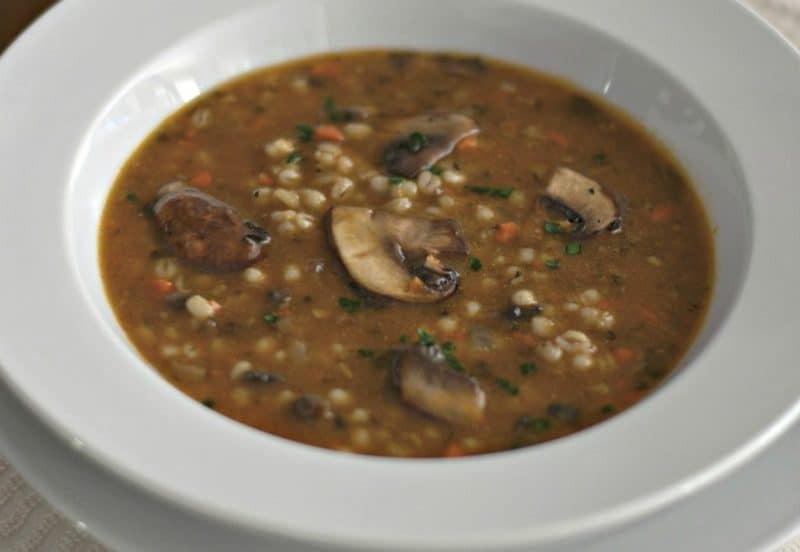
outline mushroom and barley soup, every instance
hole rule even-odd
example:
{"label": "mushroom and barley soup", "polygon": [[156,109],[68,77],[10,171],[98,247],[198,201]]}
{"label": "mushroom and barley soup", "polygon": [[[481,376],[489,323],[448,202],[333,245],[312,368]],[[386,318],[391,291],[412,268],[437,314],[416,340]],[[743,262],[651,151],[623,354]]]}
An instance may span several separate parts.
{"label": "mushroom and barley soup", "polygon": [[121,325],[144,358],[177,387],[207,407],[255,428],[312,445],[369,454],[399,456],[459,456],[522,447],[567,435],[621,412],[652,391],[674,368],[698,331],[709,303],[713,276],[713,252],[709,224],[696,194],[675,161],[636,124],[606,104],[554,78],[494,60],[454,54],[364,51],[307,58],[255,72],[205,94],[166,120],[130,159],[109,194],[102,221],[99,255],[108,296]]}

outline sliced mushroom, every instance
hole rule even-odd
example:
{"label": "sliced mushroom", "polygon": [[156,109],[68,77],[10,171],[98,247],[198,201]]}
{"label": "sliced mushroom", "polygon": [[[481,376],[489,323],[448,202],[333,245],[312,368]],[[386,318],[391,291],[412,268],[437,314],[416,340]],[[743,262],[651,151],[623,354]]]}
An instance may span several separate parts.
{"label": "sliced mushroom", "polygon": [[267,231],[254,223],[243,219],[235,208],[197,189],[185,187],[165,192],[153,204],[153,212],[166,241],[177,256],[184,261],[210,270],[237,270],[247,267],[260,256],[262,247],[271,240]]}
{"label": "sliced mushroom", "polygon": [[459,141],[478,132],[479,128],[473,120],[461,114],[444,112],[433,112],[401,120],[393,126],[392,131],[396,136],[387,149],[384,156],[386,170],[391,174],[412,178],[423,170],[432,166],[440,159],[451,153]]}
{"label": "sliced mushroom", "polygon": [[573,170],[563,167],[558,167],[546,187],[543,197],[545,204],[553,207],[562,212],[574,226],[573,232],[578,235],[589,236],[603,230],[617,232],[621,230],[621,217],[617,203],[601,184]]}
{"label": "sliced mushroom", "polygon": [[422,218],[403,216],[361,207],[339,206],[331,209],[329,213],[329,230],[332,243],[347,271],[357,284],[370,292],[413,303],[428,303],[441,300],[451,295],[457,289],[459,278],[458,272],[444,265],[437,255],[442,254],[466,254],[468,249],[456,222],[449,219],[434,220]]}
{"label": "sliced mushroom", "polygon": [[483,420],[486,400],[485,394],[475,379],[452,369],[445,363],[443,353],[438,346],[417,345],[400,352],[395,359],[393,370],[395,381],[404,400],[425,413],[458,424],[477,424]]}

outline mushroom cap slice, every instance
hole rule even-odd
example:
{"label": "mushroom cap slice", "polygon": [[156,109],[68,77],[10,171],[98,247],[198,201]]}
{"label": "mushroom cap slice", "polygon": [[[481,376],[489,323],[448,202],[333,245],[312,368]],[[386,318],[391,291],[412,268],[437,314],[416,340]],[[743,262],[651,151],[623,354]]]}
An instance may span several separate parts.
{"label": "mushroom cap slice", "polygon": [[468,249],[456,222],[448,219],[435,220],[413,217],[408,217],[362,207],[338,206],[329,210],[329,230],[332,243],[349,274],[360,286],[371,292],[403,301],[417,303],[427,303],[439,301],[454,293],[458,285],[459,276],[456,271],[443,265],[438,258],[437,254],[466,254]]}
{"label": "mushroom cap slice", "polygon": [[183,187],[168,191],[157,198],[152,209],[161,231],[170,247],[181,260],[209,270],[237,270],[247,267],[259,257],[263,246],[271,240],[267,231],[254,223],[243,219],[236,209],[206,193],[193,188]]}
{"label": "mushroom cap slice", "polygon": [[615,232],[621,231],[621,218],[619,208],[616,202],[601,184],[577,172],[565,167],[559,167],[554,172],[545,190],[543,198],[547,204],[563,212],[570,221],[576,225],[574,233],[579,235],[588,236],[604,230]]}
{"label": "mushroom cap slice", "polygon": [[401,352],[396,356],[393,367],[393,374],[403,399],[410,404],[429,415],[458,424],[476,424],[483,421],[486,401],[485,393],[475,379],[465,374],[452,370],[445,362],[441,349],[437,346],[416,345]]}
{"label": "mushroom cap slice", "polygon": [[[385,167],[388,172],[408,178],[413,178],[423,170],[432,166],[440,159],[451,153],[459,141],[480,131],[477,125],[471,118],[460,114],[445,112],[433,112],[396,121],[391,132],[396,136],[387,149],[384,156]],[[415,143],[411,137],[417,133],[424,138]]]}

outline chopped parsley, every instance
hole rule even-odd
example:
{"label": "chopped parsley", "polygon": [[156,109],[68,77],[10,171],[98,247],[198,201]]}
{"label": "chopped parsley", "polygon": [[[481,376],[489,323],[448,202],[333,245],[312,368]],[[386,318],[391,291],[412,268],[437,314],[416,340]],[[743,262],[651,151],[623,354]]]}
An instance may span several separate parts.
{"label": "chopped parsley", "polygon": [[497,188],[493,187],[471,186],[466,186],[465,189],[474,193],[491,197],[501,198],[505,199],[509,197],[513,192],[515,188]]}
{"label": "chopped parsley", "polygon": [[402,335],[399,337],[399,341],[402,343],[406,343],[408,340],[408,336],[406,335]]}
{"label": "chopped parsley", "polygon": [[131,193],[127,193],[125,197],[127,201],[134,203],[138,202],[139,198],[137,194],[130,192]]}
{"label": "chopped parsley", "polygon": [[324,110],[326,114],[330,121],[335,122],[343,122],[346,118],[346,113],[342,110],[340,110],[331,96],[327,96],[324,102]]}
{"label": "chopped parsley", "polygon": [[470,258],[469,265],[472,271],[477,271],[481,270],[482,266],[482,262],[476,257],[473,256]]}
{"label": "chopped parsley", "polygon": [[215,401],[211,398],[207,398],[202,401],[203,405],[208,408],[213,410],[215,407]]}
{"label": "chopped parsley", "polygon": [[557,234],[561,233],[561,226],[555,222],[548,221],[544,223],[544,229],[546,233],[551,234]]}
{"label": "chopped parsley", "polygon": [[357,351],[358,355],[365,358],[370,358],[374,357],[374,351],[370,349],[366,348],[359,348]]}
{"label": "chopped parsley", "polygon": [[455,345],[451,342],[447,342],[443,343],[441,347],[444,355],[445,361],[451,369],[460,372],[464,372],[465,370],[463,364],[459,361],[455,355]]}
{"label": "chopped parsley", "polygon": [[419,341],[422,345],[427,346],[435,345],[436,341],[432,334],[428,332],[423,328],[418,328],[416,333]]}
{"label": "chopped parsley", "polygon": [[415,131],[410,134],[407,139],[407,145],[410,152],[416,153],[422,150],[428,143],[428,139],[422,132]]}
{"label": "chopped parsley", "polygon": [[525,415],[521,417],[518,423],[519,427],[536,432],[543,432],[551,428],[551,421],[547,418],[537,418]]}
{"label": "chopped parsley", "polygon": [[602,151],[593,155],[592,159],[594,162],[599,164],[607,161],[607,156],[604,151],[603,153]]}
{"label": "chopped parsley", "polygon": [[262,316],[262,318],[267,324],[274,325],[280,320],[279,316],[273,313],[267,313]]}
{"label": "chopped parsley", "polygon": [[545,261],[545,266],[550,269],[554,270],[559,268],[560,267],[560,263],[558,259],[550,259]]}
{"label": "chopped parsley", "polygon": [[292,151],[286,159],[286,164],[295,164],[300,162],[303,158],[302,154],[298,151]]}
{"label": "chopped parsley", "polygon": [[389,176],[388,181],[390,185],[397,185],[401,183],[405,180],[402,176],[392,175],[393,176]]}
{"label": "chopped parsley", "polygon": [[442,174],[445,170],[443,168],[437,165],[435,165],[431,167],[430,166],[429,171],[432,173],[438,176]]}
{"label": "chopped parsley", "polygon": [[615,412],[616,410],[615,406],[611,404],[606,404],[602,406],[601,411],[604,414],[611,414]]}
{"label": "chopped parsley", "polygon": [[360,300],[346,297],[340,297],[338,303],[341,308],[347,312],[352,314],[356,312],[361,308],[362,304]]}
{"label": "chopped parsley", "polygon": [[497,385],[506,392],[513,396],[519,395],[519,388],[514,383],[507,379],[503,378],[498,378],[494,381],[496,381]]}
{"label": "chopped parsley", "polygon": [[310,125],[304,123],[300,123],[295,126],[298,132],[298,139],[302,142],[306,143],[312,141],[315,133],[314,128]]}
{"label": "chopped parsley", "polygon": [[570,242],[565,245],[565,253],[568,255],[577,255],[581,254],[582,250],[582,246],[581,242]]}
{"label": "chopped parsley", "polygon": [[539,370],[536,364],[531,362],[527,362],[522,364],[521,364],[519,368],[522,375],[530,375],[535,373]]}

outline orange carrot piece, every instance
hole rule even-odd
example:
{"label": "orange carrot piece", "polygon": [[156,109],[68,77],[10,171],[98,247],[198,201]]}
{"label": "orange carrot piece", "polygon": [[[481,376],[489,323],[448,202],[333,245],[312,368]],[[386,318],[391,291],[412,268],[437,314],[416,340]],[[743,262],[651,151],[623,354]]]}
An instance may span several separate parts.
{"label": "orange carrot piece", "polygon": [[164,279],[158,279],[153,280],[152,284],[153,288],[158,294],[163,296],[167,295],[175,290],[175,286],[171,281]]}
{"label": "orange carrot piece", "polygon": [[264,172],[260,172],[257,177],[259,184],[266,186],[273,184],[273,178],[268,173]]}
{"label": "orange carrot piece", "polygon": [[189,126],[184,132],[184,137],[188,139],[194,138],[197,133],[197,128],[194,126]]}
{"label": "orange carrot piece", "polygon": [[640,317],[645,321],[651,324],[656,325],[660,323],[660,317],[654,312],[646,307],[641,305],[637,305],[637,307]]}
{"label": "orange carrot piece", "polygon": [[474,134],[463,139],[457,144],[456,149],[459,151],[464,151],[473,150],[478,147],[478,139]]}
{"label": "orange carrot piece", "polygon": [[670,203],[664,203],[658,205],[653,208],[650,214],[650,217],[653,222],[660,223],[665,223],[671,221],[675,213],[675,206]]}
{"label": "orange carrot piece", "polygon": [[568,146],[569,142],[568,138],[563,133],[556,131],[548,131],[548,137],[555,143],[559,146],[564,148]]}
{"label": "orange carrot piece", "polygon": [[311,75],[315,77],[326,78],[338,78],[341,73],[341,63],[334,60],[328,60],[317,63],[311,68]]}
{"label": "orange carrot piece", "polygon": [[607,299],[600,299],[594,306],[599,309],[604,310],[609,310],[613,305],[611,301]]}
{"label": "orange carrot piece", "polygon": [[206,169],[203,169],[194,174],[194,175],[191,179],[191,183],[196,186],[201,188],[205,188],[211,185],[213,178],[211,172]]}
{"label": "orange carrot piece", "polygon": [[337,141],[338,142],[344,141],[345,137],[341,130],[337,127],[332,125],[321,125],[317,126],[314,132],[314,136],[320,139],[325,140]]}
{"label": "orange carrot piece", "polygon": [[632,349],[625,347],[620,347],[613,350],[612,354],[617,361],[619,365],[623,366],[627,365],[633,361],[635,357],[635,353]]}
{"label": "orange carrot piece", "polygon": [[465,453],[461,446],[456,443],[450,443],[445,449],[442,455],[444,457],[460,457],[465,456]]}
{"label": "orange carrot piece", "polygon": [[502,243],[508,243],[517,237],[520,233],[520,227],[516,223],[512,222],[505,222],[499,224],[497,228],[497,232],[496,236],[498,241]]}

